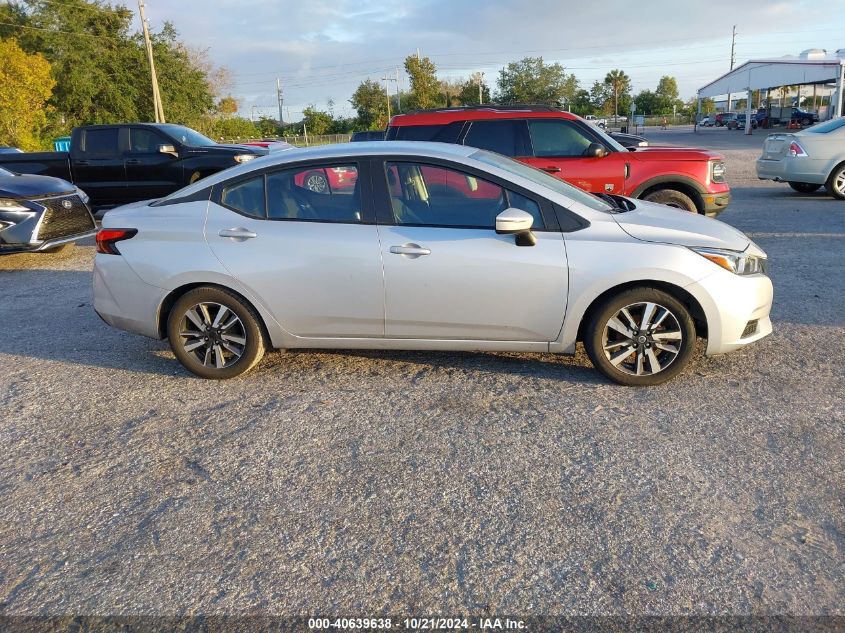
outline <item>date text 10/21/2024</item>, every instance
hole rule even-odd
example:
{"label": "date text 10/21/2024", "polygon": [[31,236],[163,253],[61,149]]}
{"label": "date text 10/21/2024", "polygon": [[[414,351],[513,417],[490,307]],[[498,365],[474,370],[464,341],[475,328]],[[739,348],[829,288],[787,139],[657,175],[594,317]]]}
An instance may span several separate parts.
{"label": "date text 10/21/2024", "polygon": [[344,630],[367,629],[379,629],[388,630],[394,628],[399,628],[407,630],[522,630],[526,628],[525,621],[506,618],[446,618],[425,617],[421,618],[405,618],[401,619],[383,618],[309,618],[308,623],[308,628],[314,630],[322,630],[339,629]]}

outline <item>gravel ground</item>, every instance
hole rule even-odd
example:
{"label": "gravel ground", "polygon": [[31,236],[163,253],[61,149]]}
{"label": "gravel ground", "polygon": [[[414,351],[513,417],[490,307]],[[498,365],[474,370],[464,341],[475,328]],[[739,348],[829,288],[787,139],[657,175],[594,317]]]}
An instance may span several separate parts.
{"label": "gravel ground", "polygon": [[0,614],[444,614],[469,613],[595,615],[644,614],[840,614],[845,611],[845,510],[843,504],[845,309],[845,204],[820,195],[799,196],[784,185],[757,182],[753,171],[762,138],[714,129],[696,137],[684,130],[648,133],[650,140],[724,146],[735,200],[721,219],[747,232],[769,253],[776,296],[773,336],[730,356],[697,359],[684,376],[656,389],[628,389],[605,382],[584,356],[392,352],[274,352],[248,377],[222,383],[193,379],[183,371],[163,343],[109,329],[93,313],[90,284],[93,247],[85,244],[62,256],[24,255],[1,258],[0,367]]}

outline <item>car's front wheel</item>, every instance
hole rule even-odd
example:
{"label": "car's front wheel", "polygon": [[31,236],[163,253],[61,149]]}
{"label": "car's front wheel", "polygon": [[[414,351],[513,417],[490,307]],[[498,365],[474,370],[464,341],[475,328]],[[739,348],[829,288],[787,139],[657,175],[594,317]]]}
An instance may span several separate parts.
{"label": "car's front wheel", "polygon": [[265,352],[266,342],[259,318],[254,309],[235,294],[221,288],[211,287],[201,287],[188,292],[177,300],[170,311],[167,324],[167,331],[171,348],[176,357],[186,369],[201,377],[211,379],[223,379],[235,377],[248,371],[259,362]]}
{"label": "car's front wheel", "polygon": [[662,189],[650,193],[643,197],[644,200],[696,213],[698,210],[693,200],[687,195],[681,191],[670,189]]}
{"label": "car's front wheel", "polygon": [[822,185],[811,183],[789,181],[788,183],[791,188],[797,192],[802,193],[810,193],[814,192],[819,189]]}
{"label": "car's front wheel", "polygon": [[845,200],[845,162],[835,168],[830,175],[826,184],[826,188],[831,195],[840,200]]}
{"label": "car's front wheel", "polygon": [[592,312],[586,327],[584,344],[589,357],[596,368],[613,381],[626,386],[649,386],[663,383],[678,375],[689,362],[694,349],[696,335],[694,322],[687,308],[670,294],[656,288],[638,287],[623,292],[610,298]]}

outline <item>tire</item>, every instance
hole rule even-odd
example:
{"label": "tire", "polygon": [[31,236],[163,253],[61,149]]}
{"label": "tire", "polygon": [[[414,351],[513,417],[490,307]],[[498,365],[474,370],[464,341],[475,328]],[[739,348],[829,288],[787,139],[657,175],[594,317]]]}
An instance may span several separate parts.
{"label": "tire", "polygon": [[[218,380],[232,378],[247,372],[259,362],[265,352],[266,342],[260,319],[254,309],[232,292],[216,287],[200,287],[186,293],[175,302],[168,316],[167,332],[171,348],[175,356],[187,370],[203,378]],[[210,330],[210,336],[205,335]]]}
{"label": "tire", "polygon": [[305,188],[316,193],[329,193],[329,184],[325,174],[318,172],[311,172],[306,175],[304,179]]}
{"label": "tire", "polygon": [[820,184],[790,181],[788,183],[791,188],[797,192],[802,193],[812,193],[819,189],[822,186]]}
{"label": "tire", "polygon": [[671,189],[661,189],[652,192],[642,198],[646,201],[665,205],[694,213],[699,213],[695,203],[689,196],[677,190]]}
{"label": "tire", "polygon": [[845,163],[844,163],[837,166],[831,173],[825,185],[828,192],[834,197],[841,200],[845,200]]}
{"label": "tire", "polygon": [[[671,295],[659,289],[648,287],[636,287],[611,297],[592,311],[587,323],[584,342],[587,353],[594,366],[610,380],[625,386],[650,386],[664,383],[681,373],[688,364],[695,348],[696,336],[694,322],[687,308]],[[643,320],[652,325],[659,324],[641,333]]]}

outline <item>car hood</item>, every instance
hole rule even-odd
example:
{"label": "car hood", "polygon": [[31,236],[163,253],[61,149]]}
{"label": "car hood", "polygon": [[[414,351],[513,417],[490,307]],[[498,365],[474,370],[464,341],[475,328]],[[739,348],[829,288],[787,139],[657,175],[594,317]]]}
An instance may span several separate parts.
{"label": "car hood", "polygon": [[675,147],[659,146],[650,145],[650,146],[637,148],[632,154],[640,160],[681,161],[722,160],[723,156],[719,153],[699,148],[687,147]]}
{"label": "car hood", "polygon": [[64,180],[52,177],[31,175],[19,175],[17,176],[0,176],[0,197],[11,198],[32,198],[76,193],[76,186]]}
{"label": "car hood", "polygon": [[636,209],[612,215],[614,219],[623,230],[632,237],[643,241],[676,244],[684,246],[720,248],[740,251],[744,251],[751,241],[740,231],[720,221],[700,215],[661,205],[637,200],[631,200]]}

